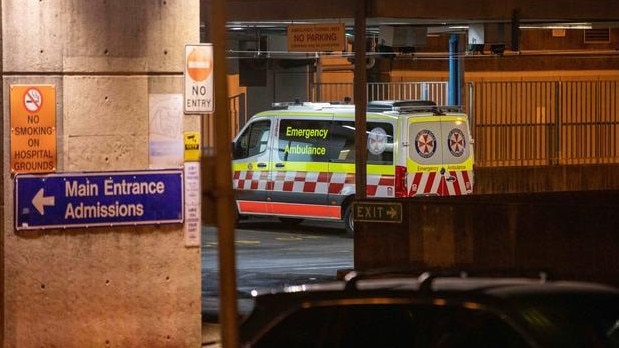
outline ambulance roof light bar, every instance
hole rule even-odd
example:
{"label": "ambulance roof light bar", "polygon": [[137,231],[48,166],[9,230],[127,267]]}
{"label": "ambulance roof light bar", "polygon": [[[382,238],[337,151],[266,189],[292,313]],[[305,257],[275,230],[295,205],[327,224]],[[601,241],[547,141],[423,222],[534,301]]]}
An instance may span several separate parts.
{"label": "ambulance roof light bar", "polygon": [[435,105],[437,106],[412,106],[394,107],[392,111],[384,111],[387,112],[391,112],[399,114],[403,113],[422,112],[431,112],[435,115],[445,115],[446,112],[462,112],[462,108],[459,106],[455,106],[451,105],[443,106]]}
{"label": "ambulance roof light bar", "polygon": [[[378,112],[399,114],[417,112],[431,112],[437,115],[441,115],[445,112],[461,112],[461,106],[438,106],[434,101],[426,100],[383,100],[379,101],[372,101],[367,104],[367,112]],[[272,109],[277,110],[303,110],[318,111],[327,109],[346,110],[354,109],[354,104],[335,102],[303,102],[296,100],[292,102],[275,102],[271,104]]]}
{"label": "ambulance roof light bar", "polygon": [[420,112],[431,112],[437,115],[440,115],[447,111],[450,112],[461,112],[461,106],[439,106],[434,101],[428,100],[383,100],[381,101],[373,101],[368,104],[368,112],[376,112],[395,113],[399,114],[403,113]]}
{"label": "ambulance roof light bar", "polygon": [[377,112],[391,111],[406,110],[426,110],[430,108],[436,107],[436,103],[434,101],[426,100],[376,100],[368,103],[367,107],[368,111]]}
{"label": "ambulance roof light bar", "polygon": [[324,102],[305,102],[296,101],[292,102],[275,102],[271,104],[272,109],[279,110],[321,110],[329,108],[344,109],[349,109],[354,108],[354,104],[348,104]]}

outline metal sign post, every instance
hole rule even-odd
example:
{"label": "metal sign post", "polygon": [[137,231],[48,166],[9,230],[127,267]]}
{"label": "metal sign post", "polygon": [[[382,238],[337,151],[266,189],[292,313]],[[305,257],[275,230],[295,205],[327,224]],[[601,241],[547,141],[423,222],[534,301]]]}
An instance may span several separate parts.
{"label": "metal sign post", "polygon": [[366,166],[367,160],[367,136],[366,113],[367,107],[366,82],[367,82],[365,61],[366,59],[366,46],[365,42],[366,22],[366,1],[357,1],[357,7],[355,13],[355,20],[354,29],[355,33],[354,44],[355,55],[354,72],[354,83],[355,125],[356,131],[355,135],[356,163],[355,171],[356,195],[357,199],[366,199],[367,175],[366,177],[367,170]]}

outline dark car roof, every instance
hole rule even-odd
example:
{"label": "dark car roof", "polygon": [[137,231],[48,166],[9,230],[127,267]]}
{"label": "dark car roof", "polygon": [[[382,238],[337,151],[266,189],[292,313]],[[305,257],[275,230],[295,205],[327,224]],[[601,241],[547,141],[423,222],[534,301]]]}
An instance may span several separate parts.
{"label": "dark car roof", "polygon": [[[289,286],[277,291],[271,289],[262,293],[254,292],[255,305],[252,315],[277,315],[278,311],[285,311],[289,308],[295,308],[311,301],[318,301],[344,299],[348,298],[353,299],[374,298],[381,297],[409,299],[430,299],[440,297],[445,298],[475,300],[487,303],[528,301],[547,298],[559,294],[578,297],[587,294],[607,294],[613,296],[619,296],[619,289],[608,285],[576,281],[549,281],[544,278],[514,277],[471,277],[455,276],[437,277],[424,274],[418,277],[408,276],[370,277],[351,277],[345,280],[313,284]],[[259,313],[264,308],[268,308],[268,313]]]}
{"label": "dark car roof", "polygon": [[476,293],[505,298],[530,294],[543,294],[551,292],[598,292],[619,294],[619,289],[608,285],[581,281],[547,280],[543,273],[539,278],[525,277],[508,277],[480,276],[470,277],[464,273],[457,276],[437,276],[430,273],[424,273],[419,276],[411,276],[391,275],[383,276],[372,275],[368,277],[364,275],[353,274],[341,281],[289,286],[283,288],[279,291],[269,290],[263,293],[255,292],[257,298],[267,294],[274,296],[286,296],[292,293],[314,296],[343,293],[347,296],[361,296],[365,293],[381,291],[387,293],[393,294],[401,292],[409,296],[414,296],[442,293]]}

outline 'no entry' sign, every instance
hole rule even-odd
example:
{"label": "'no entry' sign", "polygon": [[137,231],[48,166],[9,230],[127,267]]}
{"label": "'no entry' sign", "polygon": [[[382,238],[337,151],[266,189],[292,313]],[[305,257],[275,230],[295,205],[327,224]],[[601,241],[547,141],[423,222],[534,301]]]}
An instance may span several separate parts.
{"label": "'no entry' sign", "polygon": [[195,114],[212,113],[214,109],[213,100],[213,46],[210,44],[198,44],[194,45],[185,45],[185,79],[184,102],[184,112],[187,114]]}

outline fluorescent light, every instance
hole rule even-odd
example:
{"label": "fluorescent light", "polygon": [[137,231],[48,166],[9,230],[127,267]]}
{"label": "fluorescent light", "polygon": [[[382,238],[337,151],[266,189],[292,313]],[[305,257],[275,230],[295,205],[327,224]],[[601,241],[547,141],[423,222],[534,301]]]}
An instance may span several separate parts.
{"label": "fluorescent light", "polygon": [[590,23],[551,23],[547,24],[543,24],[537,25],[533,24],[529,25],[521,25],[519,29],[592,29],[592,24]]}

